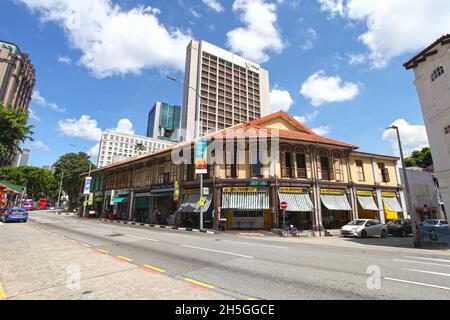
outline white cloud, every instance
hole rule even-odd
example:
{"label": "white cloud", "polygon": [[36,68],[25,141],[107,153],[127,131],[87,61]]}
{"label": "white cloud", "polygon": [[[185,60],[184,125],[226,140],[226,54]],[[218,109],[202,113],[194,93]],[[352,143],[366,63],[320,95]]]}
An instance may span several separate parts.
{"label": "white cloud", "polygon": [[40,91],[35,89],[32,94],[32,101],[37,104],[41,106],[49,109],[56,112],[64,112],[66,111],[65,108],[59,107],[56,103],[47,101],[42,95],[41,97]]}
{"label": "white cloud", "polygon": [[314,45],[317,39],[318,39],[318,35],[315,29],[311,28],[309,28],[306,30],[306,34],[307,40],[301,45],[301,49],[307,51],[305,50],[310,50],[314,48]]}
{"label": "white cloud", "polygon": [[351,65],[358,65],[363,64],[366,62],[367,62],[368,57],[366,55],[362,54],[347,54],[348,59],[348,63]]}
{"label": "white cloud", "polygon": [[59,60],[57,61],[63,64],[71,65],[72,63],[72,59],[68,56],[59,56],[57,60]]}
{"label": "white cloud", "polygon": [[245,24],[245,27],[235,29],[227,33],[228,45],[233,51],[257,63],[263,63],[269,60],[269,56],[267,51],[272,51],[276,53],[281,53],[285,46],[280,32],[276,23],[277,21],[276,5],[273,3],[268,3],[263,0],[235,0],[233,4],[233,11],[240,15],[241,22]]}
{"label": "white cloud", "polygon": [[102,131],[98,126],[98,122],[87,115],[83,115],[78,119],[66,119],[58,121],[58,126],[59,132],[65,136],[74,137],[83,139],[87,140],[98,141],[101,139]]}
{"label": "white cloud", "polygon": [[30,107],[29,110],[29,118],[34,120],[36,121],[40,121],[41,119]]}
{"label": "white cloud", "polygon": [[203,0],[203,3],[209,7],[211,9],[217,12],[223,12],[225,10],[224,8],[218,0]]}
{"label": "white cloud", "polygon": [[31,10],[39,14],[43,22],[54,22],[63,28],[67,36],[71,47],[80,50],[82,54],[79,62],[91,71],[95,77],[102,78],[115,75],[124,75],[130,73],[138,73],[144,69],[159,68],[171,68],[179,70],[184,70],[186,46],[191,39],[190,33],[176,28],[168,28],[161,23],[157,16],[161,12],[156,8],[139,6],[127,11],[108,0],[15,0],[24,4]]}
{"label": "white cloud", "polygon": [[349,82],[344,83],[340,76],[330,77],[326,76],[324,71],[322,70],[311,75],[301,87],[301,94],[310,100],[313,106],[317,107],[327,103],[347,101],[355,98],[359,93],[360,89],[360,85]]}
{"label": "white cloud", "polygon": [[272,111],[275,112],[281,110],[287,112],[293,104],[293,100],[289,92],[285,90],[273,89],[270,93],[270,103]]}
{"label": "white cloud", "polygon": [[329,126],[321,126],[316,128],[310,129],[313,131],[317,134],[323,136],[328,135],[330,132],[331,131]]}
{"label": "white cloud", "polygon": [[[414,150],[420,149],[424,147],[428,147],[429,145],[425,126],[421,125],[413,125],[409,123],[403,119],[399,119],[394,121],[392,125],[397,126],[399,130],[401,138],[403,150],[405,154],[405,156],[409,156]],[[399,148],[396,130],[390,129],[384,131],[382,138],[385,141],[390,142],[393,149],[399,155]]]}
{"label": "white cloud", "polygon": [[128,119],[120,119],[115,130],[117,132],[128,134],[132,134],[136,133],[134,131],[132,122]]}
{"label": "white cloud", "polygon": [[319,113],[317,110],[312,113],[307,114],[303,116],[295,116],[294,118],[298,121],[303,124],[305,124],[316,119],[318,117]]}
{"label": "white cloud", "polygon": [[447,33],[450,28],[450,0],[429,0],[425,1],[397,0],[384,1],[376,0],[318,0],[322,9],[333,15],[337,14],[349,20],[366,22],[367,31],[359,36],[359,41],[366,45],[370,52],[370,61],[375,68],[383,68],[394,58],[408,53],[412,54],[420,50],[441,36]]}
{"label": "white cloud", "polygon": [[49,146],[44,142],[40,140],[35,140],[37,141],[32,141],[27,144],[28,148],[32,150],[36,150],[45,152],[49,152],[50,150]]}

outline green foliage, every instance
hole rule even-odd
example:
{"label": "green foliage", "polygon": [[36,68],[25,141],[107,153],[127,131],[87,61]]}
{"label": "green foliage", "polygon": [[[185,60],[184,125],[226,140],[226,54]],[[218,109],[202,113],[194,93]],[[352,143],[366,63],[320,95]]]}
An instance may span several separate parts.
{"label": "green foliage", "polygon": [[431,148],[427,147],[420,150],[416,150],[412,152],[411,156],[405,159],[406,168],[407,167],[412,167],[416,166],[417,167],[424,168],[428,167],[433,164],[431,149]]}
{"label": "green foliage", "polygon": [[0,101],[0,156],[3,156],[7,158],[11,158],[20,150],[19,145],[28,140],[33,140],[32,137],[33,132],[32,130],[33,126],[28,126],[27,124],[29,113],[18,110],[11,110],[3,107],[3,103]]}
{"label": "green foliage", "polygon": [[0,180],[4,180],[20,186],[26,186],[28,197],[37,200],[39,195],[42,194],[52,199],[57,198],[58,186],[58,181],[54,175],[50,172],[41,168],[26,166],[20,167],[4,167],[0,168]]}
{"label": "green foliage", "polygon": [[[69,153],[62,156],[55,162],[54,166],[62,169],[64,173],[63,184],[63,189],[69,197],[69,205],[71,209],[75,208],[78,205],[78,201],[80,197],[80,193],[82,180],[80,176],[83,173],[87,173],[89,170],[89,166],[90,162],[89,157],[86,153],[81,152],[77,154],[75,153]],[[57,169],[58,175],[62,173]],[[92,165],[92,170],[96,168]]]}

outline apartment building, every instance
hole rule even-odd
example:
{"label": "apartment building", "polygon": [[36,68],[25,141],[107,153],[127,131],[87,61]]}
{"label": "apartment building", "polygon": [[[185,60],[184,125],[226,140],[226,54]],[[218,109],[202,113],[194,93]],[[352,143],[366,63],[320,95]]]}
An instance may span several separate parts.
{"label": "apartment building", "polygon": [[[182,128],[184,129],[183,140],[188,141],[196,137],[201,136],[260,118],[270,113],[269,88],[269,73],[257,64],[204,41],[192,40],[187,48],[185,78],[185,86],[182,117]],[[196,122],[200,110],[200,125]]]}
{"label": "apartment building", "polygon": [[[284,219],[300,228],[320,232],[339,228],[353,219],[360,218],[378,219],[382,221],[407,217],[404,193],[400,183],[396,157],[359,152],[357,146],[318,135],[283,111],[211,134],[204,137],[208,142],[210,154],[216,156],[216,161],[208,160],[208,172],[204,177],[204,185],[210,192],[205,198],[204,215],[205,227],[217,229],[221,218],[227,218],[228,229],[269,229],[281,227]],[[142,155],[96,170],[92,174],[94,180],[91,191],[94,195],[93,209],[105,216],[113,213],[117,218],[142,222],[166,224],[170,215],[176,213],[178,226],[199,228],[200,177],[195,174],[194,153],[195,140],[191,140],[148,155]],[[255,150],[250,142],[254,133],[262,137],[269,137],[271,142],[259,144],[256,153],[266,150],[271,160],[267,162],[255,154]],[[226,154],[222,162],[218,161],[219,147],[222,143],[229,143],[231,138],[231,148],[221,148]],[[181,153],[191,159],[183,163],[175,163],[173,156]],[[288,204],[285,218],[280,207],[281,201]]]}
{"label": "apartment building", "polygon": [[97,167],[101,168],[134,156],[152,153],[161,149],[163,149],[174,144],[173,142],[124,133],[121,133],[113,130],[109,130],[103,134],[100,144]]}
{"label": "apartment building", "polygon": [[147,137],[160,140],[164,140],[172,142],[179,142],[180,131],[181,115],[181,106],[173,105],[161,102],[156,102],[149,112],[148,121],[147,133]]}
{"label": "apartment building", "polygon": [[431,147],[434,166],[435,170],[434,175],[438,180],[439,184],[439,189],[446,212],[450,212],[450,102],[450,34],[441,37],[408,61],[403,66],[408,70],[413,69],[415,77],[414,83],[419,97],[427,133]]}
{"label": "apartment building", "polygon": [[21,52],[18,46],[10,42],[0,40],[0,99],[6,107],[28,111],[35,82],[35,70],[29,58],[28,54]]}

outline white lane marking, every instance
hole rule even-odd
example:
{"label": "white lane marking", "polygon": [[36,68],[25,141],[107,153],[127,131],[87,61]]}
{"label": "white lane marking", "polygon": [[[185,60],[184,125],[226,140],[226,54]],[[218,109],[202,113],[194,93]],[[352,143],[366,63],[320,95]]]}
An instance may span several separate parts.
{"label": "white lane marking", "polygon": [[136,236],[125,234],[125,236],[134,238],[144,240],[156,242],[159,242],[159,240],[147,238]]}
{"label": "white lane marking", "polygon": [[184,247],[200,250],[206,251],[220,253],[235,256],[251,259],[254,259],[254,257],[245,255],[242,255],[234,253],[222,251],[209,249],[205,248],[198,247],[186,245],[181,245]]}
{"label": "white lane marking", "polygon": [[418,285],[426,287],[436,288],[438,289],[449,290],[450,292],[450,288],[446,287],[433,285],[429,284],[416,282],[404,280],[391,278],[384,277],[385,281],[386,280],[405,283],[411,284]]}
{"label": "white lane marking", "polygon": [[450,263],[450,260],[444,259],[438,259],[428,258],[420,257],[408,256],[404,256],[408,258],[409,258],[425,260],[432,261],[443,262]]}
{"label": "white lane marking", "polygon": [[393,260],[396,261],[412,263],[420,264],[431,265],[439,266],[450,267],[450,265],[442,264],[427,262],[423,262],[411,260],[395,259]]}
{"label": "white lane marking", "polygon": [[403,269],[406,270],[416,272],[430,274],[443,276],[450,277],[450,274],[446,273],[442,273],[429,271],[413,269],[409,269],[405,268]]}
{"label": "white lane marking", "polygon": [[251,243],[241,242],[229,240],[223,240],[220,242],[227,242],[239,244],[254,246],[263,247],[271,248],[282,249],[289,249],[288,247],[274,246],[270,245],[266,245]]}

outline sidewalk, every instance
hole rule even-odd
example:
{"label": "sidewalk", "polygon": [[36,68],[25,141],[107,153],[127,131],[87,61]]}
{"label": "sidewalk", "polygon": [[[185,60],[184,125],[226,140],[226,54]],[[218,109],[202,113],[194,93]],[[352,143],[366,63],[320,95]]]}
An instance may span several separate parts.
{"label": "sidewalk", "polygon": [[37,226],[29,224],[11,224],[6,227],[2,226],[0,237],[0,242],[11,244],[3,246],[0,252],[0,285],[3,289],[6,299],[16,300],[33,300],[37,299],[52,300],[117,300],[121,299],[130,300],[190,300],[203,299],[208,300],[225,299],[229,301],[230,297],[215,291],[197,288],[184,281],[166,276],[161,273],[125,261],[121,261],[98,248],[92,248],[86,245],[44,231]]}

